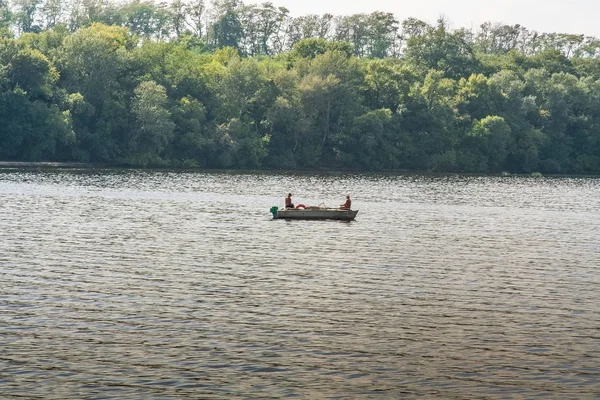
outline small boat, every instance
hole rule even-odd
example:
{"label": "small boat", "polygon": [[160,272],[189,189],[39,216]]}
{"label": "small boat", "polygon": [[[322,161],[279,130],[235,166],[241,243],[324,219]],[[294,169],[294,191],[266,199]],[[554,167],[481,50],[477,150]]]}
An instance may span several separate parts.
{"label": "small boat", "polygon": [[359,210],[354,210],[339,208],[335,208],[315,206],[311,206],[304,208],[298,208],[280,209],[274,205],[270,210],[274,218],[279,219],[317,220],[324,220],[328,219],[349,221],[355,218]]}

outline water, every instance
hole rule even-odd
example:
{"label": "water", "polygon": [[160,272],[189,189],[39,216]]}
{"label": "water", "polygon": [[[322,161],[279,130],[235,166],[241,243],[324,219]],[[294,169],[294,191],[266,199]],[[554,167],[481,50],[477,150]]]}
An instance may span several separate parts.
{"label": "water", "polygon": [[[0,399],[91,399],[245,399],[548,398],[600,398],[600,215],[600,178],[559,178],[282,174],[56,170],[43,171],[0,169]],[[269,207],[280,204],[290,190],[297,204],[337,206],[349,193],[359,214],[354,222],[272,220]]]}

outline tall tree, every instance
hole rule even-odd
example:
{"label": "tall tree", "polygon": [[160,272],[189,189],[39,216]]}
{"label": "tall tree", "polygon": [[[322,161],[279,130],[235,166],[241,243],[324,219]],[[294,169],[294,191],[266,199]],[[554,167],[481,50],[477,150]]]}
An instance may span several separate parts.
{"label": "tall tree", "polygon": [[189,28],[196,37],[202,38],[205,32],[204,25],[204,21],[206,10],[206,8],[204,0],[190,0],[189,2],[185,3],[184,8],[185,16],[184,20]]}
{"label": "tall tree", "polygon": [[390,13],[378,12],[374,12],[368,16],[368,32],[367,53],[369,57],[376,58],[385,58],[391,56],[398,56],[400,51],[398,39],[399,39],[399,31],[398,20]]}
{"label": "tall tree", "polygon": [[17,10],[14,14],[14,16],[18,31],[21,33],[28,32],[39,32],[42,28],[39,23],[40,13],[40,9],[42,4],[42,0],[16,0],[15,2]]}
{"label": "tall tree", "polygon": [[413,61],[418,65],[421,65],[427,69],[433,69],[441,71],[448,77],[455,77],[468,76],[479,70],[479,64],[473,53],[471,45],[467,39],[467,35],[465,31],[458,31],[452,32],[448,30],[447,23],[444,19],[439,19],[436,27],[425,28],[427,32],[410,37],[407,41],[407,57]]}
{"label": "tall tree", "polygon": [[85,105],[77,109],[81,111],[73,116],[75,128],[80,147],[87,149],[79,154],[81,161],[115,161],[121,157],[129,129],[128,124],[129,115],[126,104],[128,97],[127,84],[128,52],[135,44],[126,29],[114,26],[110,27],[93,23],[89,28],[82,29],[65,39],[57,61],[61,74],[60,82],[66,90],[72,93],[81,93]]}
{"label": "tall tree", "polygon": [[171,114],[167,107],[168,99],[165,88],[152,81],[144,81],[135,88],[132,103],[132,111],[135,116],[136,124],[130,142],[130,148],[132,155],[129,160],[136,164],[144,165],[149,164],[161,163],[164,151],[171,142],[175,126],[174,122],[171,119]]}
{"label": "tall tree", "polygon": [[0,33],[1,35],[3,30],[6,33],[8,33],[8,29],[12,22],[13,17],[13,13],[10,8],[10,4],[9,4],[8,0],[0,0]]}
{"label": "tall tree", "polygon": [[243,36],[243,28],[236,12],[232,10],[227,10],[212,27],[212,43],[214,47],[219,48],[229,47],[238,49],[240,46],[240,42]]}

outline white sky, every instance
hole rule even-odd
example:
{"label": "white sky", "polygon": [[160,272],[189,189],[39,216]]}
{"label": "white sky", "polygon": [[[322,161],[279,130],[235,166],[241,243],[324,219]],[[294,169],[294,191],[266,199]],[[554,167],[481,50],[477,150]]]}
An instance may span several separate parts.
{"label": "white sky", "polygon": [[[600,37],[600,0],[407,0],[270,0],[274,5],[288,8],[293,16],[329,13],[336,15],[347,15],[357,13],[369,13],[375,11],[392,12],[401,21],[409,17],[414,17],[433,24],[441,14],[448,19],[452,28],[477,28],[482,23],[488,21],[510,24],[518,24],[539,32],[548,32],[582,34]],[[246,0],[245,3],[262,3],[268,0]]]}

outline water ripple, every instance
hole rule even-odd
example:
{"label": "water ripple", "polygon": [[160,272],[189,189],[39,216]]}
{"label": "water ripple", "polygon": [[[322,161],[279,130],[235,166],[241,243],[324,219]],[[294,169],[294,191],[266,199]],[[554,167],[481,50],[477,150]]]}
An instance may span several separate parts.
{"label": "water ripple", "polygon": [[[180,173],[164,171],[36,171],[0,170],[0,398],[170,399],[393,398],[600,398],[600,274],[599,230],[600,180],[591,178],[555,178],[237,173]],[[360,213],[353,223],[272,220],[267,210],[291,190],[302,204],[339,204],[348,193]]]}

